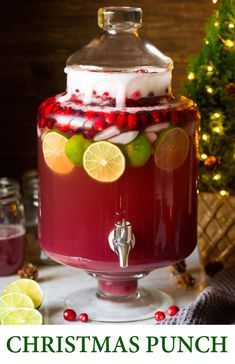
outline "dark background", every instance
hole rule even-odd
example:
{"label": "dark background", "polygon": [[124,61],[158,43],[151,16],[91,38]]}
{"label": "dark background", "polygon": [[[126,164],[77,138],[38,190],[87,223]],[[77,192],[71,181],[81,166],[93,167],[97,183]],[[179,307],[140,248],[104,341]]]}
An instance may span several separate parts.
{"label": "dark background", "polygon": [[180,92],[180,85],[186,74],[185,70],[189,56],[198,53],[204,37],[204,25],[213,8],[211,0],[133,0],[118,1],[108,0],[104,1],[61,0],[0,0],[0,92],[0,176],[20,178],[25,170],[36,167],[37,160],[36,153],[36,116],[37,108],[41,101],[47,97],[65,90],[65,77],[63,70],[68,56],[96,36],[98,31],[97,22],[97,9],[102,6],[120,5],[138,6],[142,8],[144,13],[144,30],[149,39],[175,61],[174,80],[173,84],[175,93]]}

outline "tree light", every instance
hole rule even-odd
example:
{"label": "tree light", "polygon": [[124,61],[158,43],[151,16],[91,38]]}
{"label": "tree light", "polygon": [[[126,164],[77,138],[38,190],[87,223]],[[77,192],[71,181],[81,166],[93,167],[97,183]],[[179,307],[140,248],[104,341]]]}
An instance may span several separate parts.
{"label": "tree light", "polygon": [[212,128],[212,130],[214,133],[221,134],[223,133],[223,126],[216,126]]}
{"label": "tree light", "polygon": [[208,72],[212,72],[213,71],[213,67],[209,65],[208,67],[207,65],[207,70]]}
{"label": "tree light", "polygon": [[206,86],[206,89],[207,93],[212,94],[213,92],[213,90],[211,86]]}
{"label": "tree light", "polygon": [[222,190],[218,193],[223,197],[230,195],[229,194],[229,192],[225,190]]}
{"label": "tree light", "polygon": [[229,48],[232,48],[234,46],[234,42],[232,40],[228,39],[224,41],[224,45]]}
{"label": "tree light", "polygon": [[217,21],[215,21],[214,24],[215,27],[218,27],[219,26],[219,22]]}
{"label": "tree light", "polygon": [[233,28],[235,27],[233,23],[229,23],[228,27],[231,29],[235,29]]}
{"label": "tree light", "polygon": [[214,116],[214,118],[219,119],[221,116],[222,115],[218,112],[216,112],[211,116]]}
{"label": "tree light", "polygon": [[191,80],[193,80],[195,78],[195,74],[192,72],[191,71],[188,75],[188,79]]}
{"label": "tree light", "polygon": [[209,140],[209,135],[204,133],[203,135],[202,133],[202,140],[207,141]]}
{"label": "tree light", "polygon": [[215,4],[216,4],[218,0],[212,0],[212,3]]}
{"label": "tree light", "polygon": [[216,174],[213,176],[213,180],[217,181],[221,179],[221,174]]}
{"label": "tree light", "polygon": [[209,44],[209,40],[206,39],[205,42],[206,46],[207,45]]}
{"label": "tree light", "polygon": [[201,153],[201,158],[202,160],[206,160],[208,156],[206,155],[208,154],[203,153],[202,155]]}

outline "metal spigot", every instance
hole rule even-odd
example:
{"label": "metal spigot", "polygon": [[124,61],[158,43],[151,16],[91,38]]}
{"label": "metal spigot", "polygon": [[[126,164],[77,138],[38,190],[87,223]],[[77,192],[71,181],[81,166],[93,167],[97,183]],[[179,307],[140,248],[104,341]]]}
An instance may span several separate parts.
{"label": "metal spigot", "polygon": [[121,268],[125,268],[128,267],[128,261],[130,250],[134,247],[135,243],[135,238],[133,233],[132,232],[132,226],[130,222],[123,219],[115,224],[114,230],[111,231],[108,238],[111,249],[117,253],[119,257],[119,263]]}

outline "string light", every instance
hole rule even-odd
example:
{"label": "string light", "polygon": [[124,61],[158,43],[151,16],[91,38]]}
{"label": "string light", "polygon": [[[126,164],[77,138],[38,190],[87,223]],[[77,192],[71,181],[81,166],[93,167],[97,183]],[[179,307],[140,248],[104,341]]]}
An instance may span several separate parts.
{"label": "string light", "polygon": [[202,133],[202,140],[205,141],[209,141],[210,138],[209,135],[204,133],[203,135]]}
{"label": "string light", "polygon": [[220,196],[224,197],[229,195],[229,192],[225,190],[220,190],[220,193],[219,191]]}
{"label": "string light", "polygon": [[215,4],[216,4],[218,0],[212,0],[212,3]]}
{"label": "string light", "polygon": [[203,153],[202,155],[201,153],[201,158],[202,160],[206,160],[208,156],[206,155],[208,154]]}
{"label": "string light", "polygon": [[210,64],[208,67],[207,65],[207,70],[208,72],[212,72],[213,70],[213,68]]}
{"label": "string light", "polygon": [[224,45],[229,48],[232,48],[234,46],[235,42],[231,41],[233,40],[228,39],[226,40],[224,40]]}
{"label": "string light", "polygon": [[188,79],[191,80],[193,80],[195,78],[195,74],[192,72],[191,71],[188,75]]}
{"label": "string light", "polygon": [[213,176],[213,180],[218,181],[221,179],[221,174],[216,174]]}
{"label": "string light", "polygon": [[213,90],[211,86],[206,86],[206,89],[207,93],[212,94],[213,94]]}
{"label": "string light", "polygon": [[221,134],[223,133],[223,127],[221,124],[220,126],[216,126],[212,127],[212,130],[214,133]]}
{"label": "string light", "polygon": [[219,22],[217,21],[215,21],[214,24],[215,27],[218,27],[219,26]]}
{"label": "string light", "polygon": [[233,28],[235,27],[233,23],[229,23],[228,27],[231,29],[235,29]]}
{"label": "string light", "polygon": [[206,39],[205,42],[206,46],[207,45],[209,44],[209,40]]}

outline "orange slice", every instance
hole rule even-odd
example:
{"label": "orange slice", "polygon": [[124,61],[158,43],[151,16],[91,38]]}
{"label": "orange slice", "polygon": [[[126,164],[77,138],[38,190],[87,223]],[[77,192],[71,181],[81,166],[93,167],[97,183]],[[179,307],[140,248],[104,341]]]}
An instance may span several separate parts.
{"label": "orange slice", "polygon": [[189,139],[185,131],[178,127],[170,127],[161,132],[158,138],[155,143],[155,152],[154,156],[156,165],[161,169],[167,171],[172,171],[176,169],[182,165],[186,159],[188,154],[189,146]]}
{"label": "orange slice", "polygon": [[92,144],[87,148],[83,156],[83,165],[85,170],[90,177],[100,182],[113,182],[119,179],[123,173],[125,169],[125,158],[119,147],[109,142],[105,141],[100,141]]}
{"label": "orange slice", "polygon": [[62,174],[66,174],[70,172],[71,172],[74,167],[74,166],[68,158],[65,153],[65,145],[68,141],[67,137],[60,133],[55,132],[53,131],[49,131],[45,136],[43,140],[43,146],[42,144],[44,158],[47,165],[50,169],[57,173]]}

